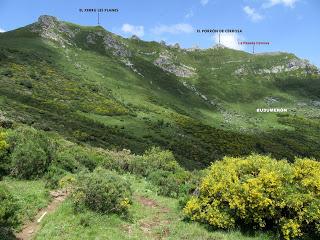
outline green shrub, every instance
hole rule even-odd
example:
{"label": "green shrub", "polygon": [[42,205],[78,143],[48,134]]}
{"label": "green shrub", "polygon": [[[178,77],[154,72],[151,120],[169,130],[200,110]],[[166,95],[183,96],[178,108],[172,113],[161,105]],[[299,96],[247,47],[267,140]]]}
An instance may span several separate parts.
{"label": "green shrub", "polygon": [[16,202],[16,201],[5,187],[0,185],[0,228],[10,228],[16,226],[18,223],[18,216],[17,218],[18,206]]}
{"label": "green shrub", "polygon": [[106,213],[115,213],[125,215],[127,214],[131,201],[132,193],[131,188],[129,182],[114,172],[100,168],[99,168],[92,172],[88,173],[80,174],[75,188],[72,195],[73,202],[76,210],[81,211],[85,207],[97,212]]}
{"label": "green shrub", "polygon": [[94,150],[89,147],[77,146],[72,147],[74,148],[69,148],[72,150],[74,157],[75,161],[80,164],[81,169],[82,168],[84,167],[92,171],[97,167],[99,163],[103,161],[104,155],[100,153],[99,152],[98,150],[94,149]]}
{"label": "green shrub", "polygon": [[147,177],[150,181],[150,182],[159,187],[158,190],[158,194],[165,195],[163,196],[175,197],[175,198],[179,196],[188,194],[189,192],[191,187],[188,182],[190,180],[191,174],[186,171],[182,171],[175,173],[174,173],[167,171],[162,170],[158,170],[153,172]]}
{"label": "green shrub", "polygon": [[154,147],[149,150],[146,151],[142,156],[136,157],[128,167],[129,171],[135,174],[141,175],[146,177],[147,176],[151,173],[155,171],[160,170],[171,172],[173,173],[182,169],[179,165],[175,159],[174,155],[170,151],[166,150],[162,150],[158,147]]}
{"label": "green shrub", "polygon": [[223,160],[212,164],[207,175],[203,180],[201,184],[198,196],[193,196],[188,202],[184,209],[185,215],[191,219],[206,223],[216,228],[229,229],[239,226],[244,226],[259,229],[270,229],[276,227],[284,239],[290,239],[309,234],[316,234],[319,239],[320,227],[320,163],[309,159],[298,159],[292,164],[285,161],[277,161],[269,157],[253,155],[246,158],[231,158],[227,157]]}
{"label": "green shrub", "polygon": [[99,162],[103,162],[104,155],[99,153],[98,150],[94,151],[94,150],[88,147],[79,146],[69,142],[64,141],[60,143],[56,150],[55,158],[52,161],[45,176],[47,182],[47,186],[53,188],[58,187],[60,179],[69,174],[75,174],[87,169],[91,171],[95,169]]}
{"label": "green shrub", "polygon": [[105,153],[105,158],[102,165],[105,168],[115,170],[119,172],[130,172],[130,173],[146,177],[151,173],[158,170],[162,170],[172,172],[182,169],[176,161],[172,152],[163,150],[157,147],[153,147],[145,152],[142,156],[135,155],[130,152],[130,150],[123,149],[122,151],[115,152],[109,151]]}
{"label": "green shrub", "polygon": [[109,152],[105,153],[105,158],[102,165],[105,168],[115,170],[122,173],[128,172],[140,176],[145,177],[158,187],[158,194],[165,195],[163,196],[179,197],[183,195],[188,195],[195,187],[195,176],[190,174],[190,173],[182,168],[175,159],[174,155],[169,150],[162,150],[156,146],[145,152],[142,156],[134,155],[128,150],[123,150],[119,152]]}
{"label": "green shrub", "polygon": [[55,143],[44,132],[36,130],[32,128],[26,128],[22,127],[15,130],[9,138],[12,153],[11,154],[11,170],[13,175],[25,179],[32,179],[43,176],[43,175],[47,170],[54,157],[55,151]]}
{"label": "green shrub", "polygon": [[46,187],[52,188],[56,188],[60,185],[59,184],[60,179],[61,179],[69,173],[65,170],[58,167],[54,165],[50,165],[48,169],[46,174],[45,174],[44,178],[46,181]]}
{"label": "green shrub", "polygon": [[156,169],[161,169],[165,171],[167,171],[174,172],[182,170],[180,166],[176,160],[172,152],[167,150],[162,150],[158,147],[154,147],[149,150],[146,151],[142,157],[144,160],[149,166],[149,171],[152,171]]}
{"label": "green shrub", "polygon": [[63,149],[59,148],[56,155],[55,159],[52,161],[52,165],[56,167],[64,170],[71,173],[75,173],[79,171],[81,169],[81,165],[79,161],[77,161],[76,156],[77,153],[75,152],[73,147],[69,147],[71,148]]}
{"label": "green shrub", "polygon": [[137,157],[131,166],[132,168],[131,172],[145,176],[149,180],[155,185],[159,187],[158,189],[158,193],[165,196],[175,197],[176,198],[178,197],[183,198],[189,195],[195,188],[198,183],[199,179],[197,174],[192,174],[181,167],[175,159],[174,155],[170,151],[166,150],[165,151],[158,148],[152,148],[144,153],[144,155]]}
{"label": "green shrub", "polygon": [[124,150],[116,152],[110,151],[104,152],[105,157],[103,161],[103,167],[108,168],[106,169],[114,170],[118,172],[123,173],[129,172],[133,173],[133,165],[136,160],[137,157],[135,155],[131,154],[130,150],[122,149]]}

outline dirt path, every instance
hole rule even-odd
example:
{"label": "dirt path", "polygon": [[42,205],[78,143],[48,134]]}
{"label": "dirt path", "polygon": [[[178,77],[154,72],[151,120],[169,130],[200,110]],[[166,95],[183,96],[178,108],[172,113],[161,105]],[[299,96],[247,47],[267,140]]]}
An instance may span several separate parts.
{"label": "dirt path", "polygon": [[16,234],[16,239],[19,240],[29,240],[33,239],[33,238],[39,229],[40,228],[40,224],[43,219],[46,215],[51,213],[55,211],[60,204],[65,200],[68,195],[69,194],[65,191],[59,190],[60,191],[55,191],[50,193],[53,199],[52,200],[50,204],[45,208],[40,210],[37,214],[32,222],[29,222],[25,224],[20,232]]}
{"label": "dirt path", "polygon": [[170,209],[166,207],[160,205],[159,203],[152,199],[146,197],[140,196],[136,198],[140,204],[146,207],[151,208],[155,210],[155,215],[151,218],[141,219],[139,222],[140,228],[143,232],[145,236],[147,236],[152,239],[159,240],[160,240],[164,239],[168,237],[170,233],[169,228],[171,221],[168,217],[167,215],[170,211]]}

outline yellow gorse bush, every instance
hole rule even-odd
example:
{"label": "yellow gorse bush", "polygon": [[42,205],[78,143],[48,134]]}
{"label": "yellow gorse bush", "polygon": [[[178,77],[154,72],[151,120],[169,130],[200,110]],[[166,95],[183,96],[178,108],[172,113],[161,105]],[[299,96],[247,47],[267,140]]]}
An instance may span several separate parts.
{"label": "yellow gorse bush", "polygon": [[121,208],[126,209],[126,210],[130,207],[131,203],[130,205],[130,200],[127,198],[125,198],[121,200],[119,204],[120,204]]}
{"label": "yellow gorse bush", "polygon": [[209,173],[201,182],[199,196],[193,196],[186,205],[184,209],[185,215],[191,219],[209,224],[216,228],[229,229],[242,225],[248,226],[258,229],[268,229],[276,227],[279,231],[283,238],[287,240],[307,234],[319,234],[320,218],[320,163],[314,160],[306,159],[297,159],[293,164],[286,161],[278,161],[267,156],[253,155],[243,158],[239,158],[225,157],[222,161],[214,162],[209,169]]}
{"label": "yellow gorse bush", "polygon": [[6,133],[1,131],[1,128],[0,131],[0,153],[4,150],[8,148],[8,145],[6,141],[6,137],[7,137]]}

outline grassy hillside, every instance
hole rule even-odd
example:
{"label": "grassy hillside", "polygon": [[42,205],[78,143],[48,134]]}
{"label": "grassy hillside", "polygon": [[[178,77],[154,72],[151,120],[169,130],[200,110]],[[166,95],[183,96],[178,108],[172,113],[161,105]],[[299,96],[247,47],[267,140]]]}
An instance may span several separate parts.
{"label": "grassy hillside", "polygon": [[[24,123],[48,131],[56,131],[71,140],[109,149],[130,149],[136,153],[141,153],[152,146],[159,146],[172,150],[181,163],[189,169],[207,166],[210,162],[228,155],[237,156],[253,153],[269,153],[278,158],[287,158],[292,160],[294,156],[319,157],[319,142],[315,137],[319,132],[319,93],[309,84],[318,85],[320,81],[316,68],[303,62],[292,54],[283,53],[260,55],[254,55],[226,48],[217,48],[191,51],[162,45],[156,42],[146,42],[134,39],[124,39],[109,32],[100,27],[86,27],[59,21],[52,17],[44,16],[36,23],[0,35],[0,98],[1,114],[10,120]],[[289,113],[256,113],[256,108],[275,108],[288,108]],[[308,126],[308,132],[300,127],[301,121]]]}

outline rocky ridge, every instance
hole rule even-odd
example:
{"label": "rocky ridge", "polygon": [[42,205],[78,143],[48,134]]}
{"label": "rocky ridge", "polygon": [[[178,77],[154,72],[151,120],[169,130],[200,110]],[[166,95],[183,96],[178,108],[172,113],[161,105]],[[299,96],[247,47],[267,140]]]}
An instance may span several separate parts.
{"label": "rocky ridge", "polygon": [[[75,39],[77,35],[80,31],[80,27],[71,26],[63,22],[59,21],[56,17],[45,15],[40,16],[37,22],[31,25],[31,32],[37,33],[43,38],[51,40],[58,43],[64,48],[67,46],[77,46]],[[128,49],[126,45],[118,40],[110,33],[101,28],[101,30],[93,31],[89,32],[86,37],[86,45],[90,45],[97,44],[99,40],[102,40],[103,46],[105,49],[105,51],[112,51],[112,54],[117,57],[126,58],[131,56],[131,53]]]}
{"label": "rocky ridge", "polygon": [[185,64],[179,63],[174,63],[173,56],[167,51],[160,53],[158,58],[154,61],[154,65],[158,66],[159,67],[164,70],[164,71],[169,72],[179,77],[187,78],[190,77],[194,76],[196,73],[195,74],[196,69],[192,67],[184,65]]}
{"label": "rocky ridge", "polygon": [[37,22],[31,25],[31,31],[35,33],[37,33],[43,38],[51,40],[57,42],[64,48],[68,45],[72,46],[73,44],[72,40],[75,36],[76,33],[80,31],[80,29],[70,29],[68,25],[64,23],[59,21],[56,17],[49,16],[47,15],[42,15],[44,16],[40,16]]}
{"label": "rocky ridge", "polygon": [[[309,61],[301,59],[295,58],[293,58],[286,62],[285,64],[272,66],[271,68],[264,68],[256,70],[252,73],[260,75],[271,74],[275,74],[279,73],[288,72],[299,70],[304,70],[303,74],[304,73],[306,74],[311,73],[315,73],[319,72],[319,71],[316,66],[313,65],[309,63]],[[247,69],[243,67],[237,68],[234,72],[235,75],[248,75],[250,71],[250,70]]]}

